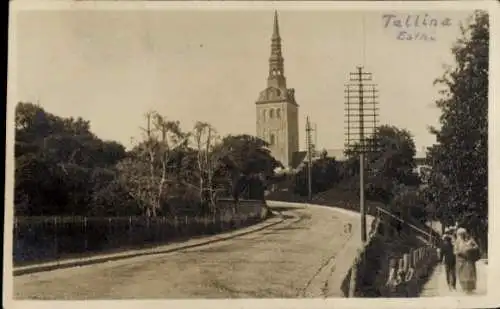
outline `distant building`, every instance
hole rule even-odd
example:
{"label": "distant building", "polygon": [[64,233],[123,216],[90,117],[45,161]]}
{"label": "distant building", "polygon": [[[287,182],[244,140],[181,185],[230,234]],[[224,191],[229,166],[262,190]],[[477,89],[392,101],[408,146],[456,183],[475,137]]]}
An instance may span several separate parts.
{"label": "distant building", "polygon": [[[346,159],[344,153],[344,149],[326,149],[325,150],[319,150],[315,152],[312,158],[312,161],[319,159],[324,151],[326,150],[327,154],[327,157],[334,158],[338,161],[342,161]],[[308,160],[307,151],[299,151],[294,153],[292,159],[291,170],[300,170]]]}
{"label": "distant building", "polygon": [[421,178],[427,172],[431,169],[431,167],[428,163],[426,158],[424,157],[416,157],[415,160],[415,165],[414,172],[416,172]]}
{"label": "distant building", "polygon": [[298,105],[295,99],[293,88],[287,88],[286,79],[284,72],[284,60],[281,49],[281,39],[279,31],[278,15],[275,11],[273,32],[271,40],[271,55],[269,59],[269,74],[267,80],[267,88],[260,92],[259,98],[256,102],[256,128],[258,137],[268,142],[271,154],[287,168],[292,168],[298,157],[299,145]]}
{"label": "distant building", "polygon": [[[346,157],[344,153],[344,149],[326,149],[327,155],[328,157],[332,157],[336,159],[338,161],[342,161],[346,159]],[[323,150],[321,150],[320,152],[319,150],[319,155],[320,155]]]}

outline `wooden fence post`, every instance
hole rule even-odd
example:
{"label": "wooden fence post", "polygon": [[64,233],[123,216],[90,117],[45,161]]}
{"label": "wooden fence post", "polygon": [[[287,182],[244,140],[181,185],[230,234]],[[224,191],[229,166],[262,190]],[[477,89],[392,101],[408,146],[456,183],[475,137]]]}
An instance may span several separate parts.
{"label": "wooden fence post", "polygon": [[59,260],[58,240],[58,233],[57,216],[55,216],[54,219],[54,248],[55,252],[56,260]]}
{"label": "wooden fence post", "polygon": [[386,282],[386,286],[390,288],[388,289],[392,289],[395,284],[396,280],[395,278],[396,276],[397,271],[396,262],[394,258],[390,258],[388,262],[389,265],[388,270],[389,270],[388,277]]}
{"label": "wooden fence post", "polygon": [[88,241],[87,224],[87,218],[85,215],[84,220],[84,247],[85,253],[88,249]]}
{"label": "wooden fence post", "polygon": [[410,265],[410,259],[409,254],[404,254],[403,257],[403,263],[404,271],[407,272],[411,266]]}
{"label": "wooden fence post", "polygon": [[[405,272],[404,265],[404,259],[402,258],[401,257],[398,261],[397,266],[398,282],[402,282],[404,279]],[[402,280],[399,280],[400,279]]]}
{"label": "wooden fence post", "polygon": [[112,238],[111,229],[112,231],[111,225],[112,219],[110,218],[108,218],[108,233],[109,237],[108,240],[108,244],[111,248],[112,246]]}
{"label": "wooden fence post", "polygon": [[129,221],[128,219],[129,224],[128,235],[128,240],[129,244],[127,245],[132,245],[132,220],[130,215],[129,217]]}
{"label": "wooden fence post", "polygon": [[162,216],[160,222],[160,228],[159,237],[160,241],[164,241],[166,237],[165,234],[167,223],[166,217],[164,216]]}
{"label": "wooden fence post", "polygon": [[177,236],[178,236],[178,220],[177,216],[174,216],[174,237]]}

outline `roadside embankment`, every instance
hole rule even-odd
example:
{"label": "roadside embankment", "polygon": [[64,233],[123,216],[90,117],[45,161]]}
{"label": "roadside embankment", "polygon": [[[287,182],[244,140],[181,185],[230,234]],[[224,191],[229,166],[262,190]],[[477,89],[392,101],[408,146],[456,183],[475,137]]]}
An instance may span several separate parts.
{"label": "roadside embankment", "polygon": [[432,272],[437,262],[437,252],[435,247],[413,234],[395,233],[388,231],[388,226],[386,222],[380,221],[377,225],[377,232],[372,234],[361,251],[344,279],[342,286],[342,292],[345,297],[417,297],[427,278]]}

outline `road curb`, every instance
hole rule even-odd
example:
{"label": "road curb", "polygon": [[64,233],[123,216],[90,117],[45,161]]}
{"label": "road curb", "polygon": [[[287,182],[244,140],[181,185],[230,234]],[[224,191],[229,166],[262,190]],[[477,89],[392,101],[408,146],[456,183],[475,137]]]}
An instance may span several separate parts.
{"label": "road curb", "polygon": [[[283,222],[286,220],[282,217],[271,217],[252,227],[250,227],[245,230],[235,231],[227,233],[228,235],[224,236],[224,234],[213,236],[213,238],[202,241],[192,244],[180,245],[173,248],[167,248],[161,249],[158,247],[140,251],[130,252],[112,256],[104,256],[86,259],[70,261],[62,261],[55,264],[43,264],[14,268],[13,272],[13,276],[17,276],[34,273],[54,270],[101,263],[143,256],[169,253],[182,250],[189,249],[226,240],[246,235],[252,233],[260,231]],[[165,247],[170,245],[164,245],[160,247]]]}
{"label": "road curb", "polygon": [[[268,200],[270,201],[265,201],[270,205],[275,204],[292,206],[304,208],[311,207],[316,207],[328,209],[332,210],[341,214],[347,215],[355,217],[360,217],[360,212],[331,205],[325,205],[310,203],[285,202],[272,200]],[[366,214],[367,219],[368,218],[373,218],[373,216],[368,214]]]}

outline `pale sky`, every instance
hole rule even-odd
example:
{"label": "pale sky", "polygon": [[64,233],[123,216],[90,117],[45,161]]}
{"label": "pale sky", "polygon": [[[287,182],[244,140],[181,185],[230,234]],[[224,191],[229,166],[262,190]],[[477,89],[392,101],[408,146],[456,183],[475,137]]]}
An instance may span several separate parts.
{"label": "pale sky", "polygon": [[[91,128],[100,138],[116,140],[130,147],[130,137],[140,137],[139,126],[144,125],[143,114],[149,110],[156,110],[173,120],[179,120],[186,131],[198,120],[210,122],[221,134],[256,133],[255,102],[260,91],[266,87],[273,18],[273,9],[250,11],[155,10],[143,11],[31,11],[18,13],[16,28],[17,70],[16,101],[38,101],[48,111],[61,116],[81,117],[91,121]],[[365,69],[373,73],[380,92],[380,119],[382,124],[390,124],[410,130],[414,136],[418,150],[435,142],[433,137],[426,127],[438,124],[439,110],[432,104],[439,94],[432,81],[443,74],[443,64],[453,64],[450,48],[459,35],[459,21],[463,20],[472,12],[396,12],[399,16],[418,13],[451,18],[452,26],[438,29],[419,28],[436,37],[434,42],[397,40],[397,28],[385,28],[383,14],[395,12],[305,11],[281,9],[279,13],[280,28],[288,87],[294,88],[299,110],[301,149],[304,145],[305,116],[309,115],[318,128],[318,148],[343,148],[344,140],[344,86],[351,72],[363,62],[363,18],[365,26]]]}

